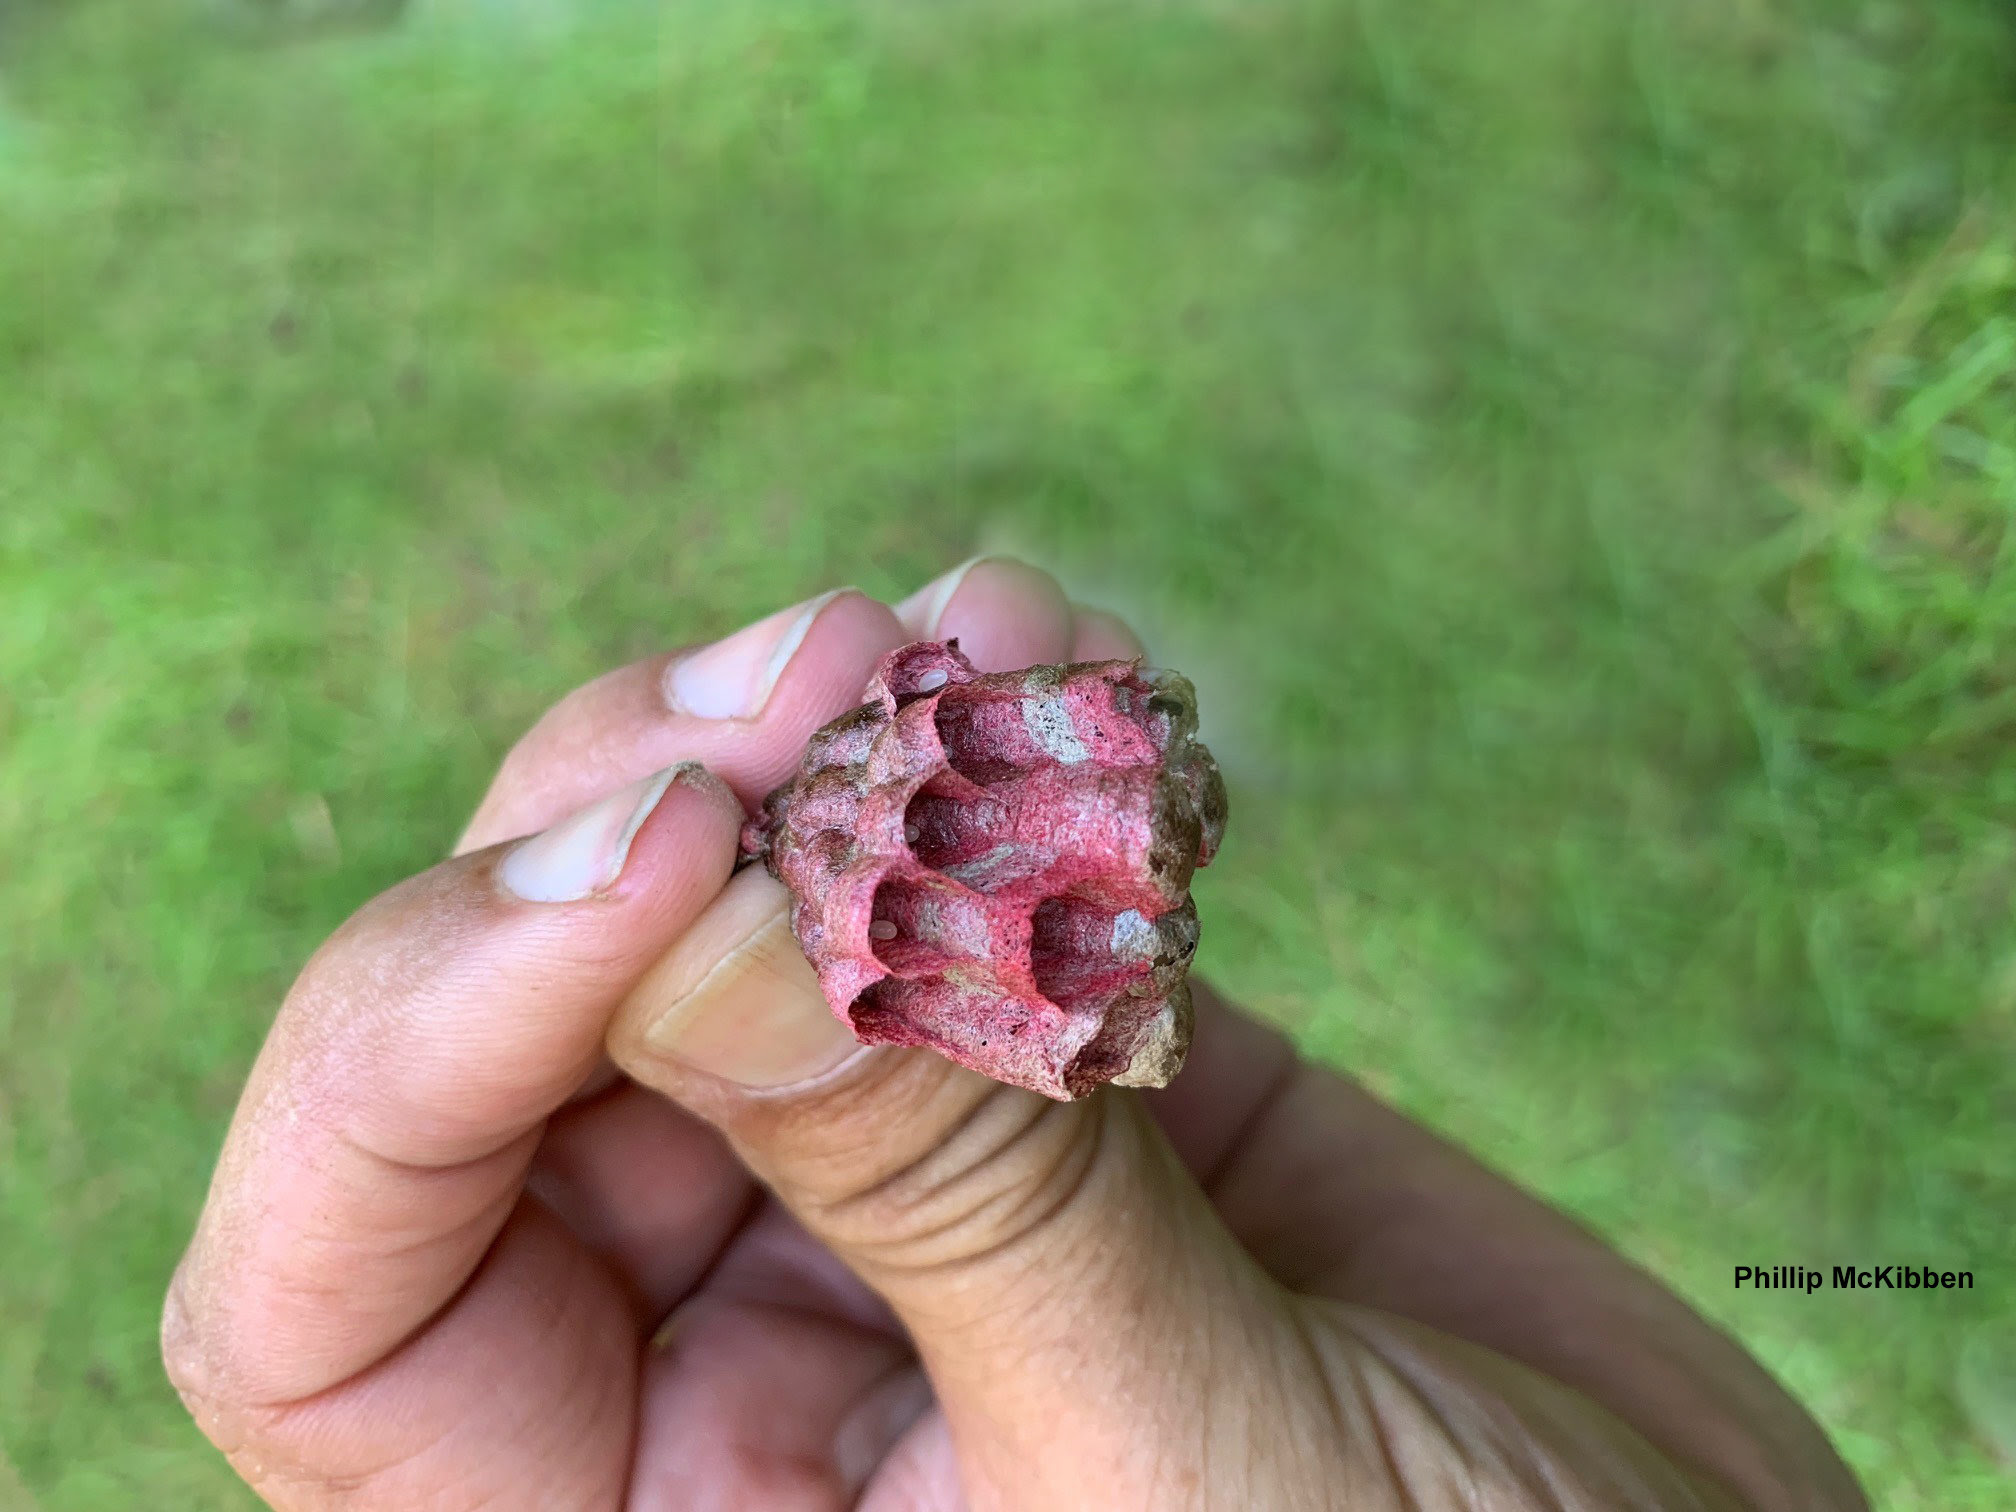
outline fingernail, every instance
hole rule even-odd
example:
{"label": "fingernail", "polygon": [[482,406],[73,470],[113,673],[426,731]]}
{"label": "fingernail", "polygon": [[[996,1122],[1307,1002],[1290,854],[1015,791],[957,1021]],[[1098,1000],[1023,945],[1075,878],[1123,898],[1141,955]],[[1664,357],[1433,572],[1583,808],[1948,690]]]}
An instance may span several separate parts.
{"label": "fingernail", "polygon": [[666,769],[617,791],[549,829],[520,843],[501,863],[497,876],[519,898],[534,902],[578,901],[608,888],[619,878],[635,836],[674,783],[689,772],[700,774],[703,780],[718,781],[691,763]]}
{"label": "fingernail", "polygon": [[1146,648],[1131,627],[1117,615],[1073,602],[1072,608],[1074,629],[1073,660],[1124,660],[1146,656]]}
{"label": "fingernail", "polygon": [[1072,638],[1071,607],[1061,587],[1047,571],[1010,556],[992,555],[975,558],[906,600],[897,613],[912,634],[927,639],[957,638],[964,653],[983,673],[1068,660]]}
{"label": "fingernail", "polygon": [[859,590],[843,587],[771,616],[676,661],[667,672],[665,686],[667,701],[675,711],[710,719],[752,719],[761,713],[776,683],[821,612],[836,599]]}
{"label": "fingernail", "polygon": [[973,557],[922,588],[896,606],[896,613],[906,628],[923,640],[934,638],[946,607],[971,570],[983,562],[998,559],[982,554]]}
{"label": "fingernail", "polygon": [[625,1012],[637,1014],[645,1045],[657,1055],[745,1087],[766,1089],[807,1081],[835,1068],[862,1050],[849,1029],[833,1014],[787,922],[788,893],[758,868],[739,874],[638,986]]}

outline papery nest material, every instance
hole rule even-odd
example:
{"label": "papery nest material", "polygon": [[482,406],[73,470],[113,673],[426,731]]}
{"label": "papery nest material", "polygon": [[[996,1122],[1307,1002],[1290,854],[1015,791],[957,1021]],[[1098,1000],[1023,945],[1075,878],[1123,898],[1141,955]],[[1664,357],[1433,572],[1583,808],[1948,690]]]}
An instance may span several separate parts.
{"label": "papery nest material", "polygon": [[1190,1043],[1192,1015],[1187,976],[1199,935],[1189,880],[1214,854],[1223,835],[1227,799],[1217,764],[1196,737],[1195,694],[1187,678],[1120,659],[980,675],[953,642],[919,641],[888,654],[859,706],[814,734],[795,779],[773,791],[743,833],[744,856],[761,859],[792,892],[791,926],[833,1009],[863,1042],[927,1046],[990,1077],[1068,1101],[1105,1084],[1163,1086],[1179,1071]]}

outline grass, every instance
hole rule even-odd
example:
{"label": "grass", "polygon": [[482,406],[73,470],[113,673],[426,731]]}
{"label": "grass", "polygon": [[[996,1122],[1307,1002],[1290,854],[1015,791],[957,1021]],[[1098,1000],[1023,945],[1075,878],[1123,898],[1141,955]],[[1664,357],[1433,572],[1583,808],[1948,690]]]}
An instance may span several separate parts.
{"label": "grass", "polygon": [[[2016,1502],[2011,1117],[2016,1111],[2016,760],[2016,200],[2016,36],[1991,0],[1859,5],[1753,0],[1620,7],[1589,0],[1037,4],[428,5],[397,27],[289,39],[174,5],[88,0],[27,11],[0,38],[0,984],[0,1488],[57,1509],[242,1504],[160,1378],[154,1315],[238,1086],[278,995],[312,945],[365,896],[440,855],[516,730],[596,670],[844,580],[895,595],[980,545],[1020,548],[1138,617],[1164,659],[1196,672],[1235,796],[1233,840],[1202,890],[1208,969],[1342,1064],[1599,1227],[1750,1344],[1823,1418],[1884,1508],[1987,1512]],[[1736,1294],[1735,1263],[1971,1266],[1971,1294]]]}

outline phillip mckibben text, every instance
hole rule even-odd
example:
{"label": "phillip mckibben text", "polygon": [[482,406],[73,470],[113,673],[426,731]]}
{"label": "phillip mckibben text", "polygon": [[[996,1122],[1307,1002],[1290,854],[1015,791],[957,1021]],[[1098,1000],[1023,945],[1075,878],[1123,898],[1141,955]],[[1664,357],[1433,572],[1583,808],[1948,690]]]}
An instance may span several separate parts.
{"label": "phillip mckibben text", "polygon": [[[1974,1280],[1972,1271],[1943,1271],[1907,1265],[1864,1267],[1832,1266],[1831,1284],[1834,1289],[1973,1289]],[[1747,1284],[1753,1289],[1791,1289],[1814,1293],[1830,1281],[1822,1269],[1800,1265],[1750,1266],[1734,1266],[1734,1285],[1739,1290]]]}

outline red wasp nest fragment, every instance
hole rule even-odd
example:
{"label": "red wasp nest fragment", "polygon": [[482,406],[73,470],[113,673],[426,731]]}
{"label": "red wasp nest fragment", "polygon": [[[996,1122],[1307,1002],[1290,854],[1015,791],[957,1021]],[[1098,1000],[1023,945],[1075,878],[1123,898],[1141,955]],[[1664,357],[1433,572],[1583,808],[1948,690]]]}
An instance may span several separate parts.
{"label": "red wasp nest fragment", "polygon": [[744,855],[761,857],[793,894],[792,927],[833,1009],[864,1042],[928,1046],[992,1078],[1070,1100],[1104,1084],[1164,1086],[1181,1066],[1191,1037],[1188,973],[1199,930],[1188,882],[1218,849],[1227,812],[1223,780],[1209,751],[1195,740],[1195,692],[1180,674],[1144,675],[1136,661],[1105,661],[980,675],[952,642],[916,642],[886,656],[868,690],[868,702],[813,735],[796,779],[773,792],[743,834]]}

